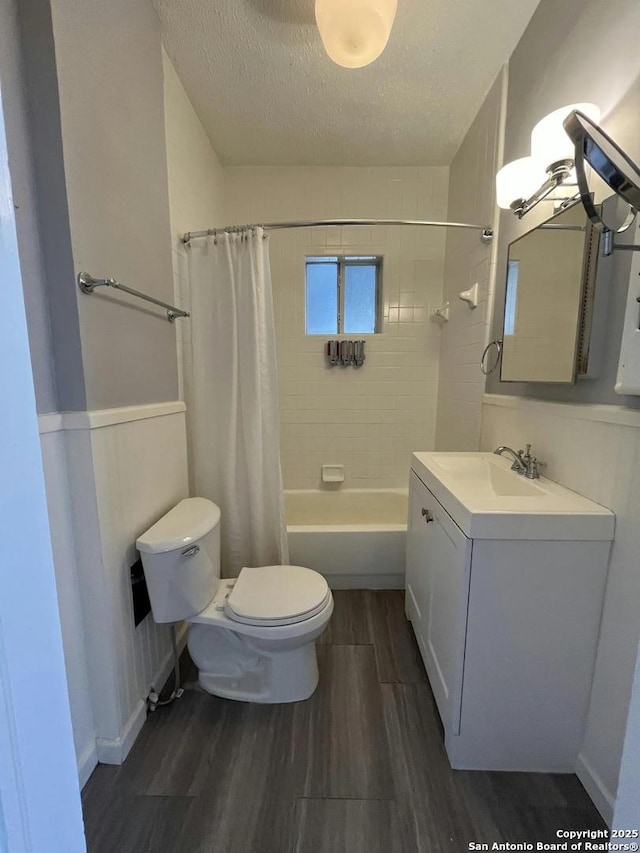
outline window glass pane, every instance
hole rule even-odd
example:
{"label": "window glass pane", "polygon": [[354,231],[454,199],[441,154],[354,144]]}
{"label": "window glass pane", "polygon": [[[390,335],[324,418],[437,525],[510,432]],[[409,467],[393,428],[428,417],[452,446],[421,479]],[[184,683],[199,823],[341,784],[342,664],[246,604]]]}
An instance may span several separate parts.
{"label": "window glass pane", "polygon": [[376,265],[345,265],[344,270],[344,333],[374,333],[376,329]]}
{"label": "window glass pane", "polygon": [[504,335],[515,335],[518,280],[520,261],[516,260],[508,260],[507,284],[506,289],[504,323]]}
{"label": "window glass pane", "polygon": [[337,262],[331,263],[307,263],[306,268],[306,333],[311,334],[337,334],[338,296],[337,280],[338,270]]}

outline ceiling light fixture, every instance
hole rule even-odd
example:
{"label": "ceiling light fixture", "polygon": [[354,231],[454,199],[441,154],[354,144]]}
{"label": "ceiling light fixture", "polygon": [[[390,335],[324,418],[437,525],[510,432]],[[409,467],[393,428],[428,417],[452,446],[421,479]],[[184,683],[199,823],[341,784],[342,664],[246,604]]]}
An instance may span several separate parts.
{"label": "ceiling light fixture", "polygon": [[395,18],[397,7],[397,0],[315,0],[316,21],[325,50],[331,59],[340,66],[351,68],[358,68],[368,65],[380,56],[386,46]]}
{"label": "ceiling light fixture", "polygon": [[496,190],[498,206],[512,210],[520,219],[543,200],[548,199],[551,193],[558,188],[575,182],[574,161],[575,157],[574,146],[563,126],[564,119],[576,109],[597,123],[601,112],[595,104],[579,103],[565,106],[550,113],[535,125],[531,135],[531,156],[506,164],[496,175]]}

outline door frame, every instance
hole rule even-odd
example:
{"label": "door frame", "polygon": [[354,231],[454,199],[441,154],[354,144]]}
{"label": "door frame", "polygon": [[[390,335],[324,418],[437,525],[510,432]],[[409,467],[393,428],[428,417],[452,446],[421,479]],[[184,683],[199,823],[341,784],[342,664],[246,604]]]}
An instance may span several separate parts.
{"label": "door frame", "polygon": [[0,78],[0,281],[3,289],[0,307],[0,387],[3,397],[0,409],[0,598],[0,853],[80,853],[86,851],[65,669],[43,471],[18,248]]}

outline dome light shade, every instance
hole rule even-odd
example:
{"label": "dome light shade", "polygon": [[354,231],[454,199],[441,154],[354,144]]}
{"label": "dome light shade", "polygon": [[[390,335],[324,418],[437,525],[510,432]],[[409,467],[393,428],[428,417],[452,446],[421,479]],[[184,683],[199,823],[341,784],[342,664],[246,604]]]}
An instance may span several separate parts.
{"label": "dome light shade", "polygon": [[555,164],[574,160],[574,143],[565,131],[563,124],[564,119],[574,110],[578,110],[585,115],[595,123],[599,122],[600,110],[598,106],[592,103],[580,103],[565,106],[553,111],[538,122],[533,129],[531,135],[531,155],[539,161],[546,171]]}
{"label": "dome light shade", "polygon": [[511,209],[514,203],[530,198],[545,180],[546,176],[543,168],[538,160],[530,156],[512,161],[501,168],[496,176],[496,200],[499,207],[505,209]]}
{"label": "dome light shade", "polygon": [[331,59],[339,65],[350,68],[358,68],[368,65],[380,56],[386,46],[395,18],[397,7],[397,0],[316,0],[315,5],[316,21],[325,50]]}

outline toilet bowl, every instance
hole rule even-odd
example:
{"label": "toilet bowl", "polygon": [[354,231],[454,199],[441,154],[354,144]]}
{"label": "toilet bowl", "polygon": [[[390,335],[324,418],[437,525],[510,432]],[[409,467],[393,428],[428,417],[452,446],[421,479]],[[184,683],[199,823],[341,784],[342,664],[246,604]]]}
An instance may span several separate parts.
{"label": "toilet bowl", "polygon": [[209,693],[231,699],[264,703],[294,702],[309,698],[318,684],[318,674],[315,641],[326,627],[333,611],[333,599],[325,579],[312,569],[296,566],[244,567],[236,579],[220,579],[220,509],[204,498],[190,498],[182,501],[141,536],[136,543],[140,551],[154,619],[158,623],[185,621],[189,622],[188,649],[199,672],[199,684]]}

